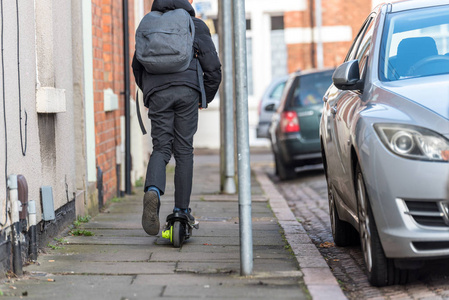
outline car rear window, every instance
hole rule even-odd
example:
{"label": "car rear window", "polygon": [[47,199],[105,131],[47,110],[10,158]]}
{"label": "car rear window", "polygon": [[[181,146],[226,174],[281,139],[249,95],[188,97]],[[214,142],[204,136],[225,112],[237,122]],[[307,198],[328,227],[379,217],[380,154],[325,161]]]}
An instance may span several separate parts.
{"label": "car rear window", "polygon": [[322,104],[323,102],[322,98],[332,82],[332,78],[333,70],[323,72],[304,75],[300,75],[296,77],[291,87],[288,95],[287,104],[290,107],[305,107],[318,104]]}

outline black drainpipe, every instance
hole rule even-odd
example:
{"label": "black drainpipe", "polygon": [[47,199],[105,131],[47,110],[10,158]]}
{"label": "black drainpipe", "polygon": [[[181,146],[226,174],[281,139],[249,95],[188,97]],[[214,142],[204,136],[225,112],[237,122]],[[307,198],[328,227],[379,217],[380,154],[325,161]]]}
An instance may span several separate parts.
{"label": "black drainpipe", "polygon": [[131,194],[131,180],[130,176],[131,172],[131,147],[130,124],[130,71],[129,48],[129,28],[128,24],[129,20],[128,15],[128,0],[123,0],[123,28],[124,50],[124,81],[125,92],[124,90],[125,98],[125,193],[129,195]]}
{"label": "black drainpipe", "polygon": [[98,198],[98,207],[100,212],[102,208],[103,207],[104,197],[103,177],[103,172],[102,170],[98,165],[97,168],[97,180]]}

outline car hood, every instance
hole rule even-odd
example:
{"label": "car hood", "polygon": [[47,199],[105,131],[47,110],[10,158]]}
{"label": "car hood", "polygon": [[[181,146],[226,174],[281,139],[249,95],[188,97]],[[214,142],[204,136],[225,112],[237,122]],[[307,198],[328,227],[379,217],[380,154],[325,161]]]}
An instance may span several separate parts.
{"label": "car hood", "polygon": [[433,76],[389,82],[383,82],[383,88],[391,92],[407,99],[439,115],[449,121],[449,75],[443,75],[439,76]]}

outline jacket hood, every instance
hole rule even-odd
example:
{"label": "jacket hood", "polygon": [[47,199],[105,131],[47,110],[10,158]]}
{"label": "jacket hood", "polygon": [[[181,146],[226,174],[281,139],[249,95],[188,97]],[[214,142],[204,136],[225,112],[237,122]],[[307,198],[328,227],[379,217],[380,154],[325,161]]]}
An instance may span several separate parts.
{"label": "jacket hood", "polygon": [[195,17],[195,11],[191,4],[186,0],[154,0],[151,10],[152,11],[159,11],[163,13],[170,10],[173,10],[181,8],[185,10],[193,17]]}

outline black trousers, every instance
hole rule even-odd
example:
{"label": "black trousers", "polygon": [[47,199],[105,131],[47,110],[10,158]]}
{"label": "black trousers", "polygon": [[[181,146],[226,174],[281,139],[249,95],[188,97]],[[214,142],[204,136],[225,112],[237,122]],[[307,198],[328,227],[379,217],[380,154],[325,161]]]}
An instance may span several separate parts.
{"label": "black trousers", "polygon": [[150,96],[148,104],[149,108],[148,116],[151,120],[151,135],[153,143],[153,150],[148,164],[145,187],[156,186],[164,195],[166,184],[166,167],[173,153],[176,163],[174,180],[175,190],[175,206],[181,209],[185,209],[189,207],[192,188],[193,170],[193,137],[197,130],[200,93],[196,90],[186,86],[173,86],[164,90],[156,92]]}

